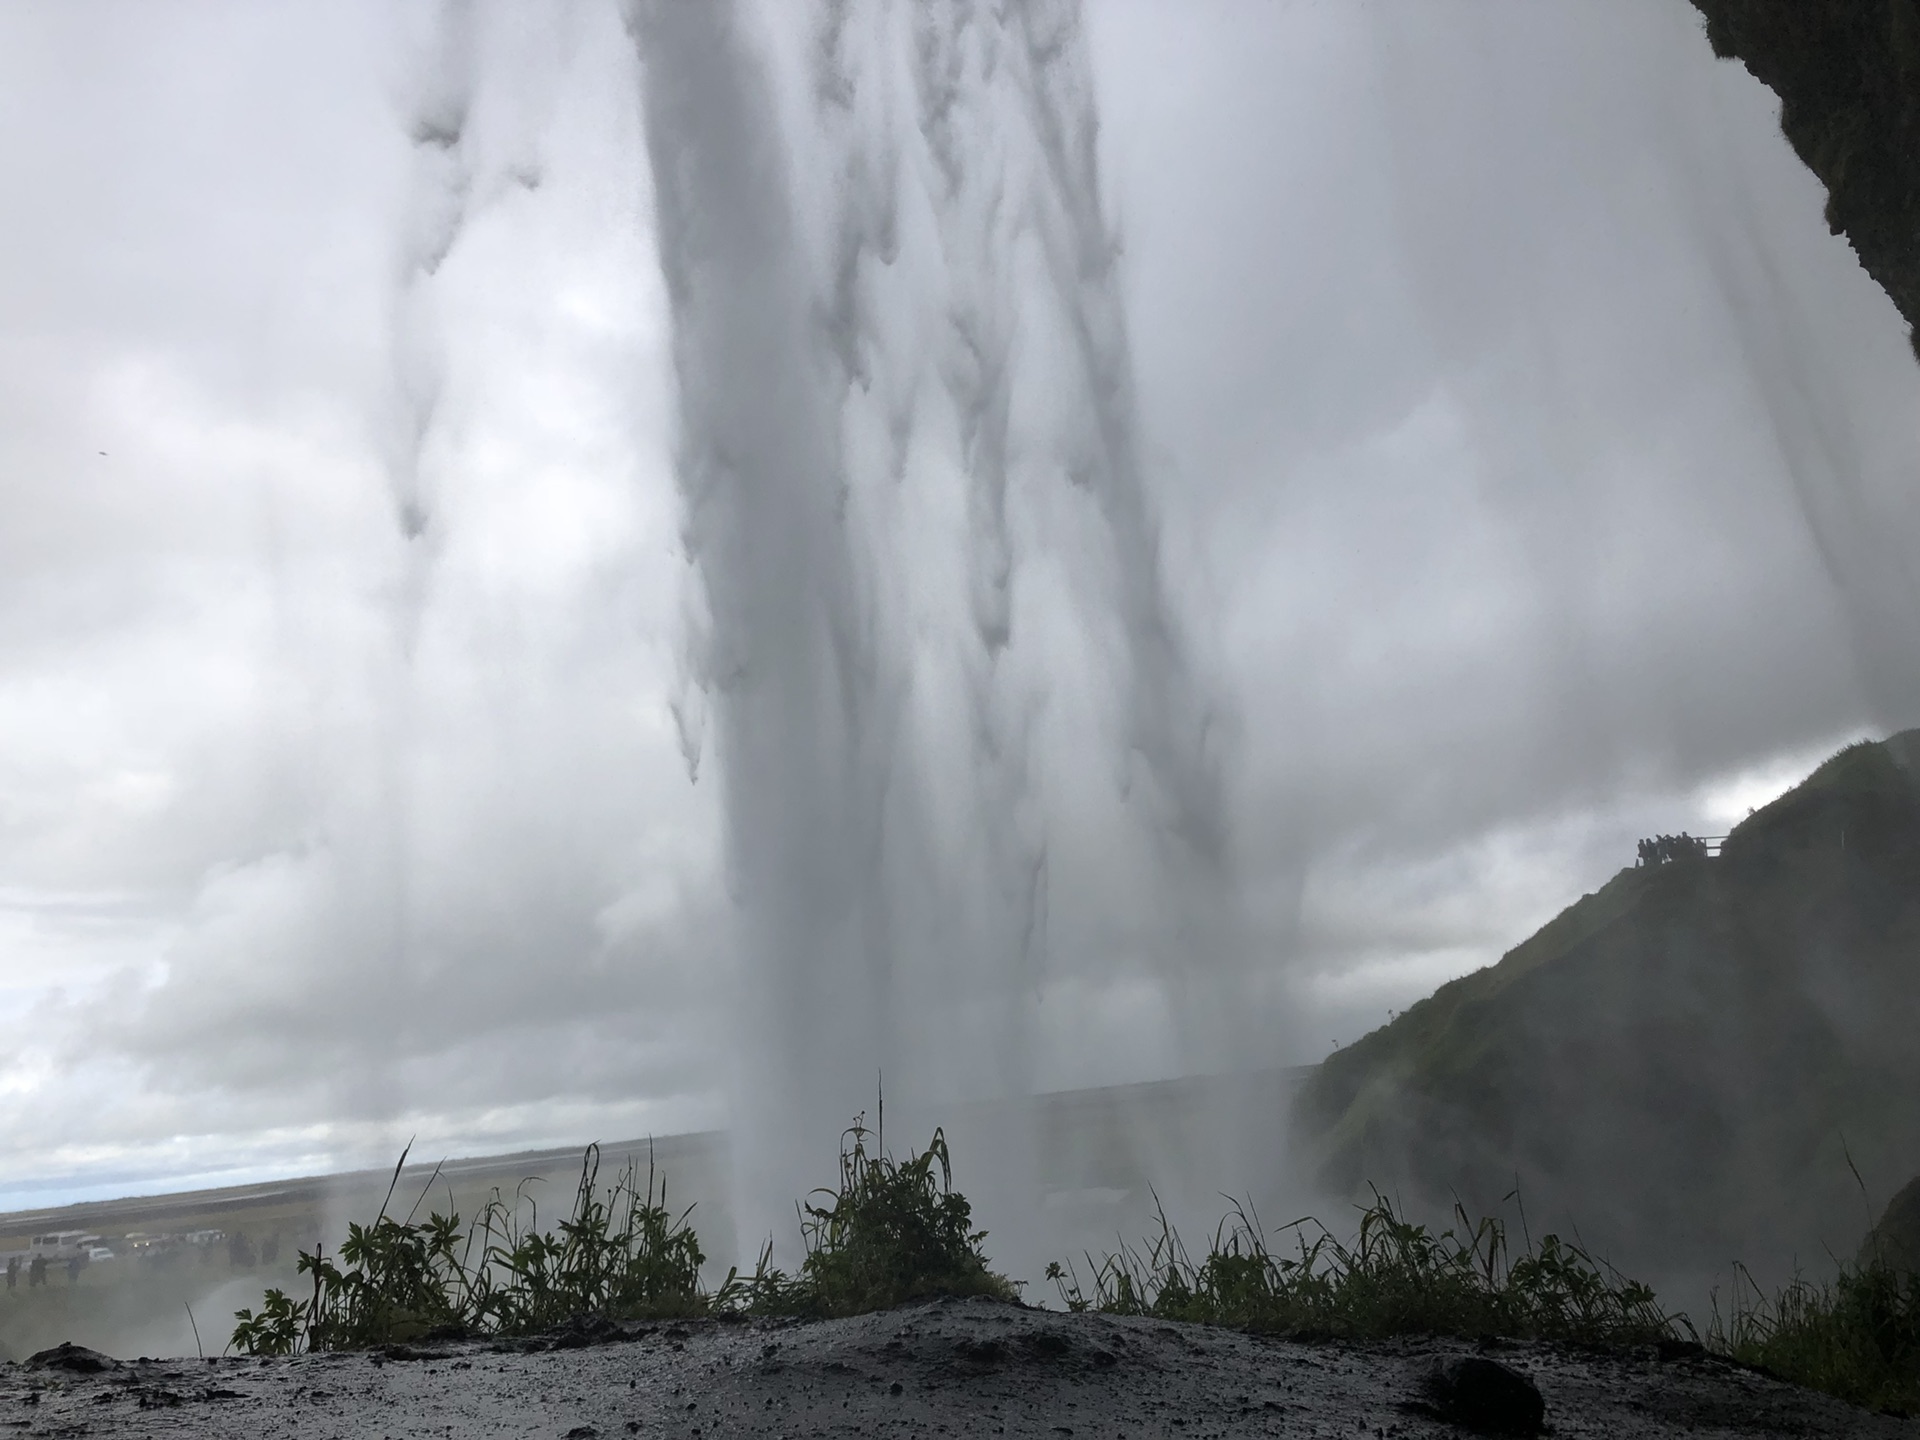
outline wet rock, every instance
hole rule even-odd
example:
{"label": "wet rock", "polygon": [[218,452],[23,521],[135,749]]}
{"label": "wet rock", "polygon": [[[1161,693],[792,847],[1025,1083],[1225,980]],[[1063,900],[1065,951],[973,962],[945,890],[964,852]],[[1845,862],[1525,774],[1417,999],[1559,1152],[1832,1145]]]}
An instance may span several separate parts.
{"label": "wet rock", "polygon": [[62,1370],[76,1373],[93,1374],[121,1368],[120,1362],[100,1352],[68,1342],[63,1342],[58,1346],[32,1354],[25,1363],[29,1368]]}
{"label": "wet rock", "polygon": [[547,1336],[549,1348],[558,1349],[580,1348],[607,1343],[613,1339],[626,1338],[620,1326],[605,1317],[597,1316],[576,1316],[556,1327]]}
{"label": "wet rock", "polygon": [[1902,1271],[1920,1273],[1920,1176],[1916,1178],[1896,1194],[1860,1249],[1856,1262],[1864,1265],[1878,1263]]}
{"label": "wet rock", "polygon": [[996,1365],[1008,1360],[1008,1352],[1005,1346],[996,1339],[979,1339],[972,1337],[963,1337],[955,1342],[954,1349],[962,1359],[978,1365]]}
{"label": "wet rock", "polygon": [[1832,231],[1846,235],[1867,271],[1885,288],[1912,328],[1916,355],[1920,355],[1920,5],[1913,0],[1692,0],[1707,20],[1707,36],[1717,56],[1738,59],[1782,99],[1782,132],[1829,192],[1827,218]]}
{"label": "wet rock", "polygon": [[1529,1376],[1481,1355],[1459,1358],[1432,1371],[1426,1380],[1426,1396],[1442,1419],[1482,1434],[1506,1436],[1535,1436],[1544,1429],[1545,1407],[1538,1388]]}
{"label": "wet rock", "polygon": [[1041,1359],[1056,1359],[1067,1355],[1071,1349],[1071,1343],[1062,1333],[1050,1330],[1036,1330],[1022,1338],[1022,1346],[1031,1356]]}

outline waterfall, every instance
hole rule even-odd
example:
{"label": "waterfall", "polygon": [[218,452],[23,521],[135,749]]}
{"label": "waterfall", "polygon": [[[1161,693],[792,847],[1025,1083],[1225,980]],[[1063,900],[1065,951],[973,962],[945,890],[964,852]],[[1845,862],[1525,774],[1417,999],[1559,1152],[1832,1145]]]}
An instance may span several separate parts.
{"label": "waterfall", "polygon": [[696,677],[712,700],[738,930],[728,938],[742,994],[733,1124],[746,1235],[774,1225],[831,1156],[832,1136],[886,1076],[889,1106],[1026,1095],[1032,1084],[1031,1002],[1047,966],[1049,867],[1045,765],[1050,650],[1023,630],[1039,588],[1074,601],[1067,651],[1116,720],[1083,737],[1141,835],[1139,850],[1181,943],[1163,978],[1191,1050],[1218,1044],[1218,1017],[1199,1017],[1186,978],[1228,935],[1227,833],[1204,707],[1167,597],[1144,468],[1115,241],[1102,206],[1092,88],[1077,5],[1042,0],[1019,6],[832,4],[811,11],[730,4],[643,4],[634,15],[661,259],[672,310],[686,545],[703,587],[705,621]]}

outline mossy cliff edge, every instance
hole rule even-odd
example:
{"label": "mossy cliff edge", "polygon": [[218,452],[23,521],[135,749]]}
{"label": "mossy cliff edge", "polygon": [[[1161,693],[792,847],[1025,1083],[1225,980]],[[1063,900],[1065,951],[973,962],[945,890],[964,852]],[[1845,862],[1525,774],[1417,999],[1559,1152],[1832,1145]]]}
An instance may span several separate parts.
{"label": "mossy cliff edge", "polygon": [[1706,19],[1707,36],[1717,56],[1738,59],[1782,99],[1782,132],[1829,192],[1827,219],[1834,232],[1846,234],[1866,270],[1883,286],[1913,330],[1916,356],[1920,358],[1920,0],[1692,0]]}
{"label": "mossy cliff edge", "polygon": [[1765,1264],[1851,1253],[1871,1217],[1852,1171],[1857,1166],[1876,1205],[1920,1170],[1920,730],[1849,748],[1734,830],[1718,856],[1624,870],[1490,967],[1453,982],[1321,1065],[1299,1094],[1294,1131],[1329,1189],[1362,1194],[1370,1181],[1421,1204],[1491,1209],[1517,1185],[1536,1223],[1577,1223],[1586,1242],[1636,1273],[1673,1273],[1739,1258]]}

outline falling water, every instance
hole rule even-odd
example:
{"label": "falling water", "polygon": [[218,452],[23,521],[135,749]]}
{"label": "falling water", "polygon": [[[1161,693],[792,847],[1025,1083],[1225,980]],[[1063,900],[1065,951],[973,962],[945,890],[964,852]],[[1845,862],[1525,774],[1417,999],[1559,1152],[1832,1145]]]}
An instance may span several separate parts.
{"label": "falling water", "polygon": [[[408,158],[385,286],[386,381],[371,419],[391,507],[393,568],[388,593],[386,645],[372,672],[379,715],[375,787],[364,800],[333,800],[328,822],[345,865],[353,867],[352,891],[366,898],[365,931],[355,949],[372,985],[412,984],[432,963],[420,942],[427,925],[417,898],[421,683],[435,594],[436,571],[459,516],[459,496],[448,493],[459,426],[448,419],[449,374],[457,360],[447,318],[446,273],[475,221],[506,193],[537,186],[539,167],[532,151],[538,116],[549,102],[553,83],[525,41],[518,45],[512,87],[484,88],[486,51],[514,46],[501,12],[466,0],[438,0],[428,12],[404,75],[398,113]],[[401,1090],[382,1061],[342,1079],[363,1105],[394,1108]],[[563,49],[571,13],[560,6],[534,22],[547,50]]]}
{"label": "falling water", "polygon": [[[344,850],[348,862],[366,867],[355,888],[370,897],[363,963],[391,984],[413,967],[415,786],[416,667],[440,534],[433,524],[436,502],[427,454],[435,436],[448,356],[437,307],[436,278],[460,236],[473,178],[467,136],[475,83],[473,10],[459,0],[443,0],[433,13],[410,103],[403,117],[409,160],[402,216],[388,270],[386,403],[374,415],[397,545],[389,646],[373,671],[381,717],[375,792],[357,813],[335,814],[332,824],[356,837]],[[379,1064],[344,1080],[361,1100],[392,1108],[397,1087]]]}
{"label": "falling water", "polygon": [[[1093,99],[1077,5],[1041,0],[1011,7],[831,5],[805,16],[732,4],[643,6],[635,17],[660,248],[672,309],[687,547],[703,582],[707,622],[698,678],[713,698],[739,934],[733,938],[743,1000],[733,1125],[747,1232],[775,1224],[827,1155],[839,1122],[870,1103],[884,1072],[890,1106],[1025,1095],[1032,1085],[1031,1005],[1047,964],[1049,852],[1039,734],[1051,696],[1042,653],[1022,633],[1029,586],[1066,584],[1081,600],[1095,678],[1123,722],[1086,738],[1133,817],[1188,967],[1220,946],[1228,844],[1204,711],[1166,595],[1144,472],[1127,333],[1098,175]],[[1219,1041],[1181,983],[1167,987],[1189,1046]]]}
{"label": "falling water", "polygon": [[[467,130],[474,99],[474,16],[470,5],[445,2],[436,14],[435,33],[407,127],[412,164],[405,220],[393,275],[391,334],[394,412],[389,421],[388,468],[397,526],[410,545],[426,537],[435,507],[422,461],[443,388],[446,358],[433,311],[433,281],[460,237],[474,179]],[[418,605],[417,580],[410,580],[409,602]]]}

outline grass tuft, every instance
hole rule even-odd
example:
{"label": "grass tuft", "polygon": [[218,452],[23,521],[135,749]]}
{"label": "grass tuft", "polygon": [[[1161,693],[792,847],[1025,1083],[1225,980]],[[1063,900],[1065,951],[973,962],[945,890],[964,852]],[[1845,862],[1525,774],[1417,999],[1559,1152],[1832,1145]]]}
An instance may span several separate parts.
{"label": "grass tuft", "polygon": [[1013,1283],[989,1271],[982,1247],[987,1232],[972,1229],[970,1202],[952,1187],[951,1160],[943,1132],[937,1128],[926,1150],[897,1162],[858,1116],[841,1137],[839,1189],[818,1191],[801,1209],[801,1228],[806,1254],[797,1278],[770,1268],[770,1250],[764,1250],[751,1278],[728,1277],[737,1294],[726,1297],[748,1313],[829,1317],[865,1313],[935,1294],[1017,1299]]}
{"label": "grass tuft", "polygon": [[1870,1256],[1857,1265],[1843,1266],[1833,1281],[1819,1286],[1798,1278],[1768,1298],[1743,1270],[1737,1270],[1728,1315],[1721,1316],[1717,1297],[1708,1337],[1708,1347],[1791,1381],[1870,1408],[1910,1414],[1920,1410],[1920,1276]]}
{"label": "grass tuft", "polygon": [[1051,1264],[1047,1271],[1068,1308],[1229,1326],[1302,1338],[1374,1339],[1417,1333],[1564,1340],[1618,1347],[1672,1337],[1685,1322],[1662,1312],[1651,1288],[1620,1276],[1579,1247],[1550,1235],[1511,1254],[1504,1224],[1492,1216],[1473,1221],[1457,1207],[1458,1225],[1437,1234],[1406,1219],[1377,1190],[1350,1244],[1309,1218],[1282,1228],[1294,1233],[1293,1253],[1276,1252],[1250,1209],[1236,1202],[1217,1228],[1205,1257],[1195,1261],[1161,1209],[1158,1235],[1142,1249],[1125,1245],[1091,1266],[1090,1294],[1071,1265]]}

